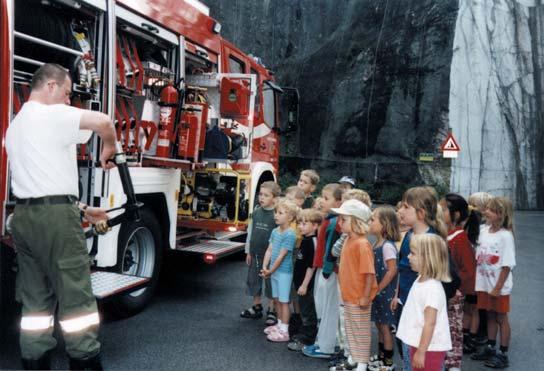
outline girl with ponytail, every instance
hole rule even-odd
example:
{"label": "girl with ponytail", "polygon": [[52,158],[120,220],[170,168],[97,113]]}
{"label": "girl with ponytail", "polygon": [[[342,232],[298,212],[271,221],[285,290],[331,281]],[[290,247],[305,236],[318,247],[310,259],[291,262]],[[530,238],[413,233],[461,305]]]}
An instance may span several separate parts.
{"label": "girl with ponytail", "polygon": [[443,212],[443,218],[448,230],[447,240],[451,257],[456,267],[461,282],[455,296],[448,300],[448,315],[453,348],[447,352],[445,368],[451,370],[460,370],[463,352],[463,342],[467,348],[473,348],[478,327],[478,311],[476,307],[475,285],[476,265],[475,254],[470,240],[477,241],[479,233],[480,221],[476,212],[469,211],[468,203],[463,197],[457,194],[449,193],[440,202],[440,206]]}

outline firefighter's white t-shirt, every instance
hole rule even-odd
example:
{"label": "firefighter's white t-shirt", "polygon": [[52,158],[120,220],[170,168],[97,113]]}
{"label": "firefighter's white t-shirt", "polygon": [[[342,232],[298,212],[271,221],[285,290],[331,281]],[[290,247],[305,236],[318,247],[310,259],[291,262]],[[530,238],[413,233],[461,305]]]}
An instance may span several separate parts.
{"label": "firefighter's white t-shirt", "polygon": [[52,105],[45,105],[34,101],[30,101],[25,103],[20,111],[8,127],[6,139],[6,147],[10,163],[12,188],[14,195],[18,198],[32,198],[55,195],[71,195],[78,196],[78,178],[76,144],[88,142],[92,132],[88,130],[80,130],[79,126],[81,117],[84,110],[62,104]]}

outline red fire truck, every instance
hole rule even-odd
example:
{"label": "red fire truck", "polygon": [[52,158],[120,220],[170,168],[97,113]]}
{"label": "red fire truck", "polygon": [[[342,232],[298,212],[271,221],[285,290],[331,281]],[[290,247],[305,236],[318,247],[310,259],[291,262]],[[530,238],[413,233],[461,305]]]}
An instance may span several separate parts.
{"label": "red fire truck", "polygon": [[[255,57],[246,54],[220,36],[221,24],[209,16],[209,9],[197,0],[1,0],[0,25],[0,87],[1,142],[0,159],[0,228],[3,250],[12,245],[9,238],[9,215],[14,210],[15,200],[10,190],[8,161],[4,147],[4,138],[10,120],[29,96],[29,84],[35,70],[45,62],[59,63],[70,70],[73,82],[72,105],[108,113],[115,123],[119,145],[124,154],[122,159],[138,203],[142,203],[137,220],[126,220],[103,235],[89,233],[88,248],[94,262],[93,289],[98,298],[110,297],[111,306],[118,314],[126,316],[141,310],[153,296],[163,256],[167,250],[176,250],[190,254],[199,254],[209,263],[243,249],[243,239],[261,182],[276,179],[279,153],[279,135],[284,127],[295,123],[298,97],[291,89],[280,97],[284,90],[275,84],[272,73]],[[98,161],[101,140],[96,136],[78,149],[81,200],[90,205],[111,209],[110,216],[115,217],[132,207],[119,167],[104,172]],[[279,122],[281,102],[287,102],[287,119],[285,125]]]}

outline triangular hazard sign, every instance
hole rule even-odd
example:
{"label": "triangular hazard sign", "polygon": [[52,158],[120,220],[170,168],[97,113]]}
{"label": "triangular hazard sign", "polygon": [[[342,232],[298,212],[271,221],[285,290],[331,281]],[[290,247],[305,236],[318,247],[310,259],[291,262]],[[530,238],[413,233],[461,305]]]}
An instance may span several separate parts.
{"label": "triangular hazard sign", "polygon": [[445,141],[443,143],[441,147],[442,151],[456,151],[456,152],[460,151],[460,147],[459,146],[455,140],[451,132],[449,132],[447,137]]}

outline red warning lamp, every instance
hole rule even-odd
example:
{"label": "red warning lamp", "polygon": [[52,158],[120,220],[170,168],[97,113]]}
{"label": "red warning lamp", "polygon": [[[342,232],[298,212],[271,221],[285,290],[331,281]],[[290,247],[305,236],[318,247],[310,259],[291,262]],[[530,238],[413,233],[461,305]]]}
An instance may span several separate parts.
{"label": "red warning lamp", "polygon": [[216,255],[207,253],[203,255],[203,259],[206,264],[210,264],[210,265],[215,263],[216,261]]}

